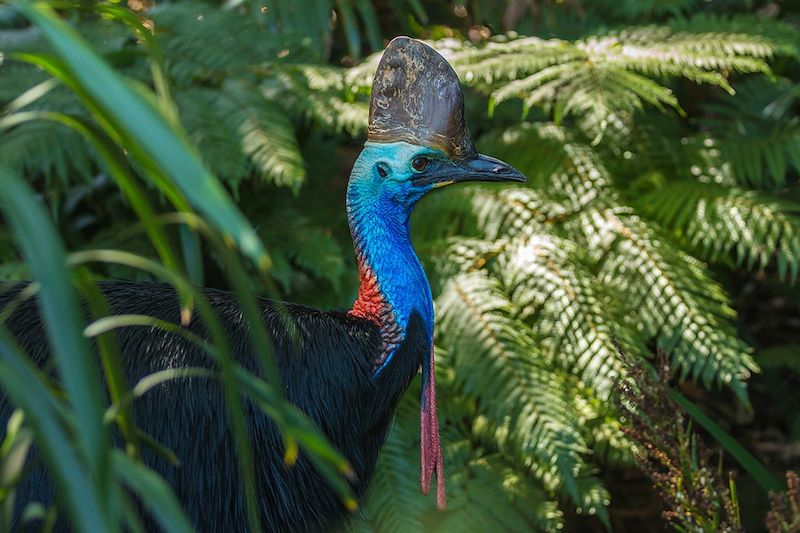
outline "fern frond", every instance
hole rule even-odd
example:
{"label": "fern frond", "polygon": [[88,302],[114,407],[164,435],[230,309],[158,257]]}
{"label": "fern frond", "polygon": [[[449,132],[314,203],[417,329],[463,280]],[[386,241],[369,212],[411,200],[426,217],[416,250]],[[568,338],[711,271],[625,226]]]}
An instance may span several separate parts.
{"label": "fern frond", "polygon": [[[553,223],[565,220],[595,203],[607,201],[610,180],[603,164],[595,150],[585,144],[577,142],[562,128],[553,124],[522,123],[501,133],[491,133],[483,137],[481,148],[514,165],[526,175],[534,189],[516,188],[499,190],[497,197],[509,207],[503,208],[496,203],[492,206],[497,214],[517,220],[526,211],[532,215],[523,219],[524,224],[535,218],[541,222]],[[490,209],[485,209],[486,215],[480,221],[489,228],[495,227],[500,220],[493,220]],[[507,223],[500,226],[503,231],[512,230]],[[516,206],[516,210],[508,211],[511,206]],[[481,199],[489,201],[484,194]]]}
{"label": "fern frond", "polygon": [[701,12],[691,17],[674,19],[669,22],[669,26],[676,32],[731,34],[754,36],[767,43],[773,50],[775,55],[793,56],[797,58],[800,53],[800,37],[795,26],[790,22],[777,18],[754,15],[750,13],[741,13],[728,15]]}
{"label": "fern frond", "polygon": [[577,376],[592,389],[599,398],[608,399],[615,382],[625,371],[614,339],[622,337],[614,332],[614,316],[610,309],[604,309],[593,288],[596,283],[595,276],[583,272],[576,260],[572,242],[551,236],[535,235],[527,239],[518,239],[498,260],[497,268],[504,288],[520,310],[521,319],[535,319],[534,329],[555,364]]}
{"label": "fern frond", "polygon": [[431,501],[420,494],[418,478],[408,472],[416,472],[419,466],[419,451],[416,432],[409,431],[403,424],[397,424],[393,428],[384,444],[371,485],[370,495],[364,510],[364,515],[359,522],[359,531],[386,531],[416,533],[423,530],[423,515],[433,507]]}
{"label": "fern frond", "polygon": [[524,473],[513,468],[500,455],[490,455],[471,461],[467,467],[467,479],[457,497],[452,499],[450,505],[451,511],[442,522],[439,531],[530,531],[533,527],[538,531],[555,532],[563,528],[563,516],[556,503],[548,495],[529,480]]}
{"label": "fern frond", "polygon": [[345,74],[343,70],[332,67],[302,64],[298,65],[275,65],[263,72],[262,76],[266,75],[261,85],[261,91],[265,98],[274,102],[279,102],[296,116],[305,118],[336,133],[344,132],[354,136],[362,134],[366,128],[368,109],[368,102],[354,98],[355,94],[349,94],[344,82]]}
{"label": "fern frond", "polygon": [[609,251],[601,267],[600,276],[603,281],[625,296],[629,312],[624,319],[634,331],[639,331],[647,338],[656,338],[660,347],[672,356],[675,366],[680,369],[684,377],[689,375],[709,386],[714,382],[728,384],[743,402],[747,401],[745,380],[758,368],[751,357],[747,345],[738,338],[730,322],[735,315],[721,286],[712,280],[698,261],[673,247],[657,236],[656,232],[639,218],[622,210],[600,210],[586,214],[586,219],[580,224],[584,231],[597,238],[604,234]]}
{"label": "fern frond", "polygon": [[[279,209],[272,213],[267,223],[269,232],[264,235],[265,241],[277,249],[281,249],[295,267],[312,274],[315,278],[328,281],[335,291],[338,291],[345,268],[342,248],[326,228],[320,226],[307,217],[291,209]],[[298,275],[297,270],[293,269],[294,277]]]}
{"label": "fern frond", "polygon": [[305,180],[306,174],[299,144],[295,135],[293,123],[277,102],[268,101],[260,96],[255,88],[242,84],[230,83],[223,85],[223,91],[230,97],[235,110],[230,118],[239,122],[238,131],[241,141],[241,149],[250,160],[258,175],[267,176],[277,185],[290,187],[296,191]]}
{"label": "fern frond", "polygon": [[[580,506],[587,494],[578,488],[589,469],[581,457],[588,449],[576,422],[582,418],[564,392],[577,386],[567,375],[547,367],[526,327],[514,315],[514,306],[495,281],[483,271],[456,276],[447,286],[437,302],[441,331],[447,334],[441,339],[455,359],[447,365],[459,368],[458,381],[468,396],[496,398],[493,402],[481,403],[480,411],[486,418],[475,431],[489,435],[502,451],[526,466],[550,491],[564,491]],[[593,510],[599,513],[603,506],[601,501]]]}
{"label": "fern frond", "polygon": [[45,177],[52,186],[58,189],[64,189],[68,183],[79,181],[87,182],[92,178],[94,169],[93,152],[84,138],[73,130],[47,121],[35,121],[25,123],[3,133],[0,145],[0,160],[8,167],[30,176]]}
{"label": "fern frond", "polygon": [[[271,33],[259,26],[251,16],[229,9],[221,9],[209,3],[200,1],[158,3],[147,15],[152,18],[155,29],[155,35],[166,57],[170,57],[169,74],[178,87],[203,82],[218,84],[232,73],[243,71],[251,66],[270,61],[277,61],[279,52],[286,48],[285,36],[278,33]],[[295,43],[294,50],[302,49],[299,43]],[[202,33],[203,39],[197,38]]]}
{"label": "fern frond", "polygon": [[776,188],[785,185],[787,170],[800,171],[800,119],[792,110],[792,105],[800,99],[800,85],[792,84],[785,80],[775,83],[766,83],[761,80],[754,80],[740,85],[735,98],[728,96],[707,104],[705,108],[709,115],[701,119],[701,124],[708,128],[720,152],[721,160],[728,162],[739,182],[764,187]]}
{"label": "fern frond", "polygon": [[680,32],[668,26],[637,27],[587,38],[573,43],[529,37],[505,42],[489,43],[479,50],[466,44],[445,43],[451,50],[451,59],[467,83],[487,88],[495,105],[514,97],[521,98],[527,107],[538,106],[554,116],[557,122],[563,117],[571,115],[582,117],[588,131],[594,138],[603,131],[614,116],[629,115],[647,103],[660,108],[680,109],[676,98],[670,89],[651,78],[684,78],[696,83],[717,85],[731,92],[727,77],[729,73],[770,73],[767,60],[777,53],[786,53],[788,36],[781,39],[748,33],[694,31],[690,23]]}
{"label": "fern frond", "polygon": [[235,111],[233,102],[215,89],[198,87],[175,92],[175,98],[181,119],[198,150],[217,176],[229,183],[235,183],[247,174],[249,164],[241,146],[241,139],[237,121],[232,118]]}
{"label": "fern frond", "polygon": [[780,279],[796,280],[800,266],[800,209],[794,203],[774,198],[752,191],[722,187],[714,184],[685,180],[672,183],[667,187],[657,189],[641,198],[642,204],[653,217],[666,227],[675,229],[708,260],[716,261],[734,254],[737,263],[751,269],[763,269],[775,258]]}
{"label": "fern frond", "polygon": [[[352,531],[431,531],[445,533],[452,531],[471,530],[527,532],[532,530],[543,531],[556,531],[563,528],[563,515],[554,499],[524,469],[501,454],[482,450],[471,445],[469,433],[452,432],[452,425],[446,425],[445,451],[446,467],[448,474],[448,509],[444,512],[436,511],[432,499],[421,495],[416,480],[408,475],[408,470],[417,468],[418,454],[416,430],[419,404],[408,399],[417,397],[411,394],[401,402],[397,423],[388,438],[377,467],[372,489],[361,518]],[[454,422],[468,414],[448,403],[441,413]],[[450,380],[442,379],[446,387],[452,386]]]}

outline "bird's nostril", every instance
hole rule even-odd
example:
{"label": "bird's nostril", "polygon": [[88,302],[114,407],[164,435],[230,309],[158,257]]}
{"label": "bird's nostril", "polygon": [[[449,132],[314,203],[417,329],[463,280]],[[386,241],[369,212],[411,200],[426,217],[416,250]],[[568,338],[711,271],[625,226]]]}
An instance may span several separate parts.
{"label": "bird's nostril", "polygon": [[494,173],[501,174],[506,174],[510,172],[510,171],[511,170],[506,167],[496,167],[493,169]]}

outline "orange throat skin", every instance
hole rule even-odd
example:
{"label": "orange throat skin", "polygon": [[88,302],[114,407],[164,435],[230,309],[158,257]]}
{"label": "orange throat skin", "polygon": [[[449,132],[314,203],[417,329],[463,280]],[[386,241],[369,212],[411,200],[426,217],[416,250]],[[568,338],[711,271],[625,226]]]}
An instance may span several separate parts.
{"label": "orange throat skin", "polygon": [[383,367],[391,354],[404,339],[404,333],[396,318],[394,311],[382,292],[376,275],[363,259],[359,256],[359,264],[360,282],[358,296],[348,314],[352,316],[369,320],[376,324],[380,329],[382,344],[382,351],[375,360],[373,370],[377,370]]}

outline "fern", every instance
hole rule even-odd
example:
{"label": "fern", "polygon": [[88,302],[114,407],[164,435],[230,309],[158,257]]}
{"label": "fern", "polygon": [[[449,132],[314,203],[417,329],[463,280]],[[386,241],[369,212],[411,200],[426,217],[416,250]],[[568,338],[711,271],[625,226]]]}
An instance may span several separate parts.
{"label": "fern", "polygon": [[453,400],[442,414],[447,418],[444,423],[445,467],[448,478],[448,509],[444,512],[436,511],[434,501],[420,494],[417,479],[408,475],[408,469],[415,470],[419,459],[418,438],[418,387],[413,386],[400,405],[397,416],[397,423],[388,437],[376,471],[373,486],[363,512],[352,531],[446,531],[501,528],[508,531],[556,531],[562,527],[563,515],[553,497],[536,485],[525,466],[498,452],[474,447],[469,444],[471,428],[463,422],[471,418],[480,426],[482,418],[476,415],[474,402],[458,394],[458,385],[453,381],[454,373],[446,355],[440,359],[437,373],[440,390]]}
{"label": "fern", "polygon": [[764,195],[753,191],[747,191],[736,188],[725,188],[707,183],[686,180],[672,183],[668,188],[657,189],[642,198],[641,203],[652,216],[666,227],[676,229],[683,238],[704,257],[714,262],[729,256],[735,256],[737,264],[762,271],[775,257],[779,275],[783,279],[795,280],[798,275],[798,263],[800,259],[800,220],[798,216],[798,207],[793,203]]}
{"label": "fern", "polygon": [[[709,17],[696,17],[692,20],[663,26],[642,27],[586,38],[572,43],[554,39],[548,40],[532,37],[508,40],[502,38],[478,48],[451,39],[437,43],[439,48],[449,52],[449,57],[465,81],[490,94],[493,103],[498,104],[513,97],[522,98],[526,110],[536,105],[550,114],[557,123],[571,115],[577,118],[580,128],[597,142],[609,126],[623,126],[645,104],[682,111],[672,90],[661,83],[663,79],[682,78],[696,83],[716,85],[730,92],[734,92],[728,80],[730,73],[770,73],[767,62],[774,54],[794,54],[796,39],[785,28],[773,34],[762,34],[755,30],[760,22],[753,21],[748,32],[743,18],[734,19],[737,32],[718,30],[719,24],[709,24]],[[349,73],[346,80],[356,91],[368,89],[378,57],[374,57]]]}
{"label": "fern", "polygon": [[[495,106],[513,97],[522,98],[525,109],[541,107],[558,122],[569,116],[577,117],[587,133],[596,140],[613,120],[630,115],[649,104],[661,109],[671,108],[681,111],[677,99],[670,88],[653,79],[683,78],[696,83],[716,85],[732,93],[727,76],[731,73],[770,73],[767,60],[775,54],[792,50],[789,36],[768,37],[747,33],[697,31],[691,21],[678,30],[668,26],[646,26],[586,38],[573,43],[529,37],[508,41],[504,39],[475,48],[461,44],[452,44],[451,58],[466,82],[487,89]],[[698,19],[697,26],[705,25],[706,19]]]}
{"label": "fern", "polygon": [[265,71],[266,76],[262,81],[261,90],[264,97],[271,101],[281,101],[295,117],[310,120],[316,125],[337,133],[343,132],[353,136],[359,135],[365,131],[369,106],[365,101],[352,98],[353,94],[348,94],[345,82],[345,72],[336,68],[304,64],[275,66]]}
{"label": "fern", "polygon": [[628,295],[631,312],[640,313],[628,319],[647,336],[656,336],[660,346],[672,356],[675,366],[681,369],[684,376],[691,375],[693,379],[701,379],[707,386],[714,382],[728,384],[742,401],[746,401],[745,381],[757,367],[749,354],[749,349],[737,336],[730,322],[734,314],[721,287],[710,279],[699,262],[663,241],[637,217],[608,211],[595,214],[594,227],[609,227],[616,240],[613,244],[614,253],[605,263],[601,275],[625,281],[618,285],[618,289]]}
{"label": "fern", "polygon": [[[746,380],[757,368],[735,320],[730,294],[715,273],[738,265],[791,281],[797,279],[800,260],[796,198],[799,168],[796,77],[790,58],[797,57],[797,29],[761,15],[718,16],[718,6],[689,0],[584,4],[539,3],[540,15],[518,16],[519,28],[541,37],[497,36],[482,44],[461,40],[458,28],[420,28],[403,18],[404,31],[456,36],[432,43],[449,57],[465,83],[474,90],[467,108],[482,151],[512,163],[530,178],[527,187],[459,187],[433,194],[418,207],[413,219],[414,243],[431,276],[437,316],[437,372],[450,509],[442,514],[418,491],[418,383],[403,399],[356,529],[366,531],[559,530],[571,508],[608,522],[609,493],[598,473],[608,465],[632,465],[632,445],[622,432],[623,418],[609,397],[614,381],[626,375],[617,347],[636,354],[660,347],[669,352],[680,379],[693,379],[708,387],[724,383],[746,403]],[[343,198],[346,179],[338,172],[349,165],[367,123],[367,97],[378,54],[349,69],[325,61],[332,56],[345,65],[366,51],[382,49],[380,27],[393,29],[391,15],[413,4],[413,19],[426,18],[417,1],[318,0],[307,6],[285,0],[263,3],[234,0],[221,5],[207,2],[162,2],[138,13],[154,30],[178,116],[208,164],[232,191],[267,243],[274,265],[271,275],[291,297],[339,307],[351,304],[356,288],[346,222],[334,198]],[[33,121],[2,132],[0,158],[46,189],[72,246],[119,244],[136,248],[144,242],[121,231],[130,221],[119,198],[83,185],[103,171],[91,149],[69,130]],[[92,16],[89,4],[74,24],[124,75],[152,85],[151,63],[130,31],[113,21]],[[34,33],[8,40],[1,29],[0,102],[4,105],[48,77],[12,59],[14,50],[45,50]],[[53,110],[83,117],[88,113],[61,87],[20,108],[5,108],[4,117],[26,110]],[[498,3],[469,2],[469,25],[506,17]],[[16,278],[28,275],[14,254],[1,257],[0,277]],[[765,351],[764,365],[786,363]],[[690,18],[668,19],[688,12],[706,11]],[[534,122],[519,121],[520,106]],[[108,271],[111,276],[131,276],[131,271]]]}
{"label": "fern", "polygon": [[566,375],[544,365],[528,328],[521,328],[514,312],[514,306],[495,281],[480,272],[455,277],[437,301],[440,315],[440,328],[446,332],[441,341],[450,354],[459,354],[448,366],[461,369],[457,378],[467,396],[497,398],[494,402],[482,403],[478,413],[486,418],[481,424],[480,432],[503,451],[528,469],[550,491],[564,492],[579,506],[593,512],[604,512],[603,501],[609,497],[602,491],[587,500],[587,493],[578,488],[591,481],[587,474],[591,470],[580,456],[588,451],[582,433],[573,422],[583,418],[563,392],[577,387]]}
{"label": "fern", "polygon": [[31,122],[19,126],[3,134],[3,141],[0,145],[0,160],[9,167],[30,175],[44,177],[53,188],[63,188],[71,181],[88,181],[92,176],[95,166],[93,153],[83,137],[68,128],[45,122]]}
{"label": "fern", "polygon": [[738,180],[743,184],[776,188],[785,185],[788,170],[800,171],[800,118],[790,110],[800,95],[800,85],[794,85],[784,80],[777,84],[768,84],[757,79],[740,87],[736,98],[730,97],[720,99],[706,105],[708,116],[701,121],[716,141],[723,160],[729,162]]}

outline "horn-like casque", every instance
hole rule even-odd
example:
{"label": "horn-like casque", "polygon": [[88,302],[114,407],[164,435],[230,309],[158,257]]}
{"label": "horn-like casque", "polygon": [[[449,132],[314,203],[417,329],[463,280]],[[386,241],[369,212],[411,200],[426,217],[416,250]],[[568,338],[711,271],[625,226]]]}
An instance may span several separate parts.
{"label": "horn-like casque", "polygon": [[389,43],[378,66],[373,83],[369,114],[368,141],[384,143],[402,141],[441,150],[454,159],[467,159],[477,154],[466,124],[464,114],[464,99],[459,79],[453,69],[444,58],[431,47],[417,40],[406,37],[397,37]]}

